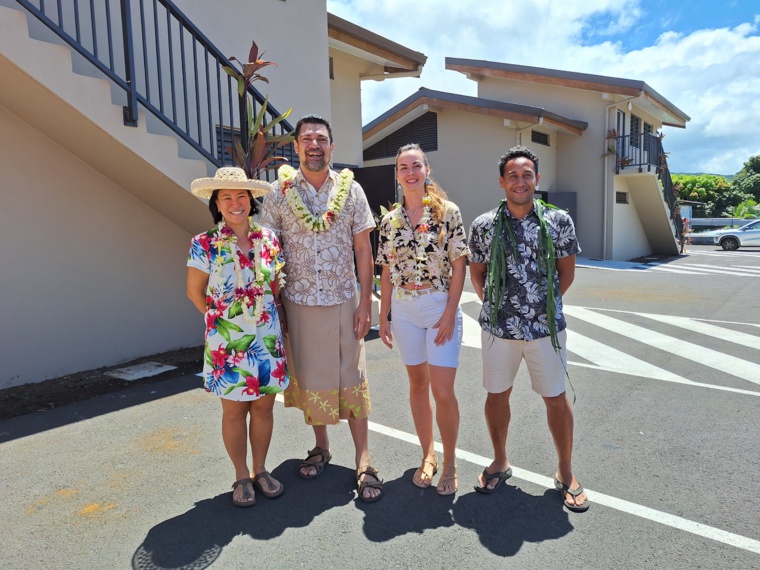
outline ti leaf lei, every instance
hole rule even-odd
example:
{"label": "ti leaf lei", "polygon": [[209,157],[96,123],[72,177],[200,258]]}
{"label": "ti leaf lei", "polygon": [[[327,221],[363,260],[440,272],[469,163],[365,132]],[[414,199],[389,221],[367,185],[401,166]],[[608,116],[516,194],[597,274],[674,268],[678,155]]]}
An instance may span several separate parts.
{"label": "ti leaf lei", "polygon": [[[488,285],[489,321],[492,333],[498,318],[500,309],[507,290],[508,272],[507,243],[510,246],[513,260],[516,265],[519,259],[516,238],[506,212],[507,201],[503,199],[497,211],[492,230],[491,248],[487,276]],[[557,352],[560,348],[556,326],[556,298],[554,286],[554,279],[556,264],[554,245],[548,225],[544,217],[545,209],[555,207],[537,199],[533,205],[539,221],[537,262],[541,273],[547,281],[546,312],[552,345]]]}
{"label": "ti leaf lei", "polygon": [[282,165],[277,172],[281,190],[293,212],[310,230],[317,232],[329,230],[334,221],[338,219],[344,207],[354,179],[354,173],[348,169],[344,169],[339,173],[336,192],[327,205],[325,213],[320,216],[315,216],[309,211],[295,187],[296,169],[289,165]]}

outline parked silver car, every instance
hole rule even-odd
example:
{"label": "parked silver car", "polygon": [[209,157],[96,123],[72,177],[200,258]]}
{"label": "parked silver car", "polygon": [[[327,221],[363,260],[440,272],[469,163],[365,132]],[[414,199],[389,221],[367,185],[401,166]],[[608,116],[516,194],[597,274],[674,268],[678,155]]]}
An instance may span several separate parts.
{"label": "parked silver car", "polygon": [[714,245],[719,245],[725,250],[734,251],[740,247],[753,246],[760,246],[760,220],[756,220],[745,225],[739,228],[715,231],[713,241]]}

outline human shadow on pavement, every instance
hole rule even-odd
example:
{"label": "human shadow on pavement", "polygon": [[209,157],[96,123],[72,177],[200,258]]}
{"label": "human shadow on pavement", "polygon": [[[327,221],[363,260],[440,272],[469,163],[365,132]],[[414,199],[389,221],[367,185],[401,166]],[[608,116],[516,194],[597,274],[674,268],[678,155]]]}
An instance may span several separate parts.
{"label": "human shadow on pavement", "polygon": [[231,490],[211,498],[198,501],[189,511],[159,523],[150,530],[133,555],[132,566],[134,570],[144,570],[162,568],[184,568],[198,570],[208,567],[219,557],[223,550],[236,536],[247,535],[256,540],[267,540],[277,537],[290,528],[306,527],[317,517],[328,510],[346,505],[354,499],[355,476],[352,469],[330,464],[321,476],[313,480],[304,480],[296,474],[301,460],[287,460],[271,472],[285,487],[285,492],[278,498],[270,500],[257,491],[255,507],[237,508],[231,505]]}
{"label": "human shadow on pavement", "polygon": [[384,495],[381,501],[369,505],[357,500],[355,505],[364,512],[364,522],[363,526],[365,537],[374,542],[384,542],[409,533],[421,534],[426,530],[453,526],[455,524],[451,514],[452,504],[456,496],[438,496],[434,485],[426,489],[420,489],[411,482],[416,467],[406,471],[400,478],[384,482]]}
{"label": "human shadow on pavement", "polygon": [[473,491],[461,495],[455,503],[453,509],[453,517],[458,525],[475,531],[484,547],[497,556],[507,557],[515,555],[525,543],[538,543],[543,541],[559,539],[573,530],[568,513],[564,510],[560,496],[556,491],[549,489],[541,496],[534,496],[513,485],[504,484],[499,490],[492,494],[483,494]]}

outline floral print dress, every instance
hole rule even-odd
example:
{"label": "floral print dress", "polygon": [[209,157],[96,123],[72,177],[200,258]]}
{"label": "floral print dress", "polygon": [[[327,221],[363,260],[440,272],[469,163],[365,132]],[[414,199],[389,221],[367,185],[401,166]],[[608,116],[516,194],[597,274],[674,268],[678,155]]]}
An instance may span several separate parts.
{"label": "floral print dress", "polygon": [[[260,241],[260,254],[256,255],[252,247],[247,256],[238,248],[236,236],[223,222],[216,227],[192,238],[187,265],[210,275],[206,295],[204,368],[203,375],[206,390],[223,398],[239,401],[251,401],[265,395],[283,392],[289,383],[282,332],[271,287],[284,263],[278,240],[272,231],[252,223],[250,236]],[[263,303],[258,321],[254,323],[254,299],[263,295]],[[254,265],[257,256],[260,261],[259,283]]]}

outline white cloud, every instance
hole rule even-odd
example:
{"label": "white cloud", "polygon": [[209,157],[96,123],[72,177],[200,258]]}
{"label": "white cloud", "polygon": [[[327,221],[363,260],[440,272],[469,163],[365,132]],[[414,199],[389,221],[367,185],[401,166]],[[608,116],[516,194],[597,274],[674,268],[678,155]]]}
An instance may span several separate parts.
{"label": "white cloud", "polygon": [[[751,154],[760,154],[760,16],[733,28],[705,29],[683,34],[665,30],[651,46],[626,53],[615,35],[654,24],[652,15],[647,15],[640,0],[586,0],[582,2],[559,2],[552,0],[524,0],[520,4],[481,0],[418,0],[413,5],[405,0],[327,0],[328,10],[372,31],[429,56],[421,79],[397,79],[363,83],[364,123],[370,121],[423,86],[472,96],[476,91],[475,84],[458,73],[445,70],[445,57],[481,59],[643,80],[692,118],[685,130],[668,128],[665,142],[673,171],[714,171],[729,175],[738,171]],[[604,38],[608,41],[589,44],[588,38]]]}

